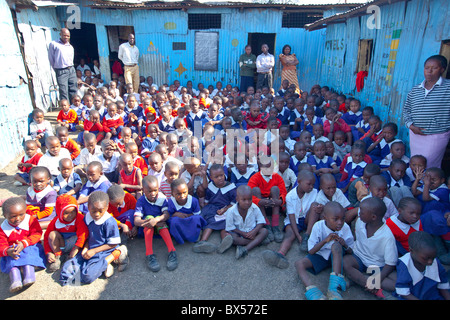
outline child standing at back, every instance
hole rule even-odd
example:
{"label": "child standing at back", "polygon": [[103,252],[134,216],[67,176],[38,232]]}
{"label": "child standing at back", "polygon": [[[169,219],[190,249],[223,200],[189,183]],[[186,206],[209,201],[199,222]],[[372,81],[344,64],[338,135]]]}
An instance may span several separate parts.
{"label": "child standing at back", "polygon": [[314,224],[308,243],[308,255],[295,263],[296,269],[299,276],[306,288],[306,296],[307,300],[323,300],[325,297],[319,289],[314,285],[307,273],[309,269],[313,274],[317,274],[327,268],[331,267],[332,271],[330,275],[327,295],[330,300],[342,300],[342,296],[338,291],[338,289],[345,291],[347,286],[343,274],[343,256],[353,252],[354,239],[350,227],[344,222],[345,210],[340,204],[332,201],[328,203],[324,206],[323,213],[324,220],[321,220]]}
{"label": "child standing at back", "polygon": [[129,262],[127,246],[120,245],[120,233],[115,219],[107,211],[109,203],[109,197],[104,191],[96,191],[91,194],[88,203],[88,210],[85,215],[84,221],[88,228],[89,236],[82,250],[73,258],[65,262],[61,271],[59,281],[64,286],[72,283],[75,279],[79,279],[81,283],[87,284],[91,283],[97,279],[104,273],[107,278],[112,276],[114,269],[111,263],[116,262],[119,266],[119,271],[124,271]]}
{"label": "child standing at back", "polygon": [[[36,281],[35,274],[35,267],[41,268],[45,268],[45,260],[44,251],[40,242],[42,234],[42,230],[38,221],[34,216],[27,214],[26,204],[22,197],[11,197],[3,203],[2,208],[5,219],[0,226],[0,247],[1,257],[0,270],[4,273],[9,274],[10,280],[9,292],[13,293],[30,286]],[[23,273],[23,279],[21,273],[21,268]]]}

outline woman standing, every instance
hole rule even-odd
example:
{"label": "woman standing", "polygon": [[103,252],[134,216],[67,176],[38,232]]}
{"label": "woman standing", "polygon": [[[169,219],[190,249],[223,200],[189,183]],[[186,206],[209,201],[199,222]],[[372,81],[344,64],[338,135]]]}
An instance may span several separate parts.
{"label": "woman standing", "polygon": [[300,63],[299,62],[295,54],[291,53],[291,45],[285,45],[282,50],[282,53],[279,55],[280,61],[283,67],[281,77],[281,84],[284,80],[288,80],[290,85],[295,84],[297,93],[300,93],[300,91],[297,74],[297,70],[296,66]]}
{"label": "woman standing", "polygon": [[438,55],[430,56],[425,62],[424,67],[424,81],[420,84],[415,86],[408,94],[403,110],[403,117],[405,124],[409,129],[409,133],[411,156],[418,154],[425,156],[427,160],[427,167],[441,167],[441,163],[448,143],[450,138],[450,81],[441,77],[447,66],[447,60],[444,56]]}

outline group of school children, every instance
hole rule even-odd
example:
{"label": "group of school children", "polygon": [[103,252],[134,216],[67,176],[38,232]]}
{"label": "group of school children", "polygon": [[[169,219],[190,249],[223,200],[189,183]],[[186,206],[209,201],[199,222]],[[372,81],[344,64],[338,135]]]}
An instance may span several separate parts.
{"label": "group of school children", "polygon": [[[253,248],[279,242],[279,250],[263,250],[262,258],[269,265],[283,270],[289,266],[288,252],[296,241],[306,256],[295,261],[295,268],[304,286],[307,300],[341,299],[350,282],[381,298],[420,299],[450,299],[449,284],[443,264],[450,265],[450,206],[448,182],[441,168],[427,168],[427,159],[419,154],[409,158],[405,155],[405,143],[397,138],[398,129],[395,123],[383,123],[370,106],[362,107],[360,101],[334,92],[326,86],[314,85],[308,93],[283,80],[280,90],[249,87],[246,92],[218,82],[215,87],[193,89],[190,80],[184,88],[178,80],[171,85],[158,86],[142,78],[139,94],[119,78],[102,87],[81,91],[84,95],[61,101],[55,129],[38,108],[33,111],[29,135],[24,142],[25,155],[18,165],[15,185],[28,187],[26,195],[1,200],[4,220],[0,227],[1,271],[10,275],[10,292],[17,292],[35,283],[35,269],[60,270],[60,285],[92,282],[101,276],[111,277],[115,267],[123,272],[129,263],[126,242],[137,237],[145,240],[145,263],[153,273],[162,269],[159,260],[153,251],[153,237],[159,234],[168,249],[166,268],[170,271],[178,267],[176,246],[191,242],[193,253],[222,253],[235,246],[235,259],[244,259]],[[327,293],[322,293],[309,275],[331,269]],[[219,244],[209,239],[215,230],[221,235]],[[380,286],[370,286],[374,268]]]}

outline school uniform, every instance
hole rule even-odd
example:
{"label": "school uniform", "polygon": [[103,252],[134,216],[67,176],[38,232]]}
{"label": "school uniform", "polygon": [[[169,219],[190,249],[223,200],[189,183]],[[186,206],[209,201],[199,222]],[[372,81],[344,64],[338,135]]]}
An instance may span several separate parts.
{"label": "school uniform", "polygon": [[[346,123],[344,121],[342,118],[339,118],[338,120],[334,122],[333,129],[333,134],[337,131],[342,131],[345,133],[351,132],[351,130],[350,126]],[[323,124],[324,136],[328,136],[329,132],[330,134],[331,125],[329,120],[328,119],[323,122]]]}
{"label": "school uniform", "polygon": [[[248,130],[253,129],[266,129],[267,125],[267,119],[269,118],[269,114],[265,112],[261,112],[256,118],[253,118],[250,113],[247,113],[246,117],[244,118],[246,121]],[[260,121],[260,123],[256,125],[250,125],[248,122],[248,120],[255,122]]]}
{"label": "school uniform", "polygon": [[416,223],[412,224],[405,223],[399,220],[398,214],[389,217],[386,221],[386,225],[388,226],[395,238],[397,243],[397,247],[399,252],[399,256],[403,255],[410,251],[408,241],[409,237],[413,232],[418,231],[423,231],[423,227],[421,222],[419,219]]}
{"label": "school uniform", "polygon": [[[353,249],[354,243],[354,239],[349,224],[344,223],[341,230],[335,231],[330,229],[326,224],[326,220],[319,220],[314,224],[312,228],[311,233],[308,239],[308,250],[309,252],[312,248],[325,239],[332,233],[336,234],[343,239],[348,247]],[[326,268],[331,267],[332,263],[331,258],[331,249],[336,240],[325,243],[315,254],[308,254],[307,257],[312,263],[313,267],[313,273],[317,274]]]}
{"label": "school uniform", "polygon": [[103,125],[99,122],[94,123],[87,119],[83,121],[83,128],[84,130],[79,133],[77,137],[77,143],[84,145],[84,131],[87,131],[96,135],[96,136],[101,132],[103,132]]}
{"label": "school uniform", "polygon": [[395,294],[401,299],[405,299],[401,297],[411,294],[421,300],[442,300],[445,298],[440,294],[439,290],[449,290],[450,288],[446,271],[438,259],[435,258],[430,266],[426,266],[424,272],[417,270],[415,266],[410,253],[408,253],[399,259],[396,267],[397,271],[397,276],[395,288]]}
{"label": "school uniform", "polygon": [[355,244],[353,249],[354,255],[360,264],[360,271],[365,272],[366,267],[373,266],[384,267],[385,265],[396,266],[398,260],[398,256],[395,238],[387,225],[383,224],[371,237],[367,237],[366,224],[358,218],[355,225]]}
{"label": "school uniform", "polygon": [[331,200],[328,199],[324,193],[323,190],[319,190],[319,191],[315,200],[318,203],[324,205],[331,201],[336,202],[342,205],[343,209],[351,206],[350,202],[344,194],[338,187],[333,195]]}
{"label": "school uniform", "polygon": [[118,207],[116,206],[109,205],[107,213],[108,212],[115,218],[118,225],[122,223],[126,224],[130,229],[134,226],[134,214],[136,206],[137,201],[135,197],[131,194],[125,191],[124,201]]}
{"label": "school uniform", "polygon": [[224,186],[220,188],[216,187],[213,182],[210,182],[206,190],[205,195],[205,201],[206,205],[202,208],[201,212],[201,216],[205,219],[207,223],[204,228],[207,228],[215,230],[225,230],[225,214],[219,215],[217,214],[217,210],[221,209],[231,204],[235,204],[236,200],[236,187],[233,183],[229,183]]}
{"label": "school uniform", "polygon": [[[57,193],[59,195],[65,194],[75,188],[77,184],[82,184],[82,181],[80,177],[77,173],[72,171],[70,175],[67,180],[60,174],[53,180],[53,188]],[[78,194],[75,194],[74,197],[78,197]]]}
{"label": "school uniform", "polygon": [[232,167],[230,171],[230,182],[235,184],[237,188],[241,185],[248,184],[248,182],[252,175],[256,173],[255,169],[251,167],[248,167],[246,173],[244,174],[239,173],[239,172],[236,167]]}
{"label": "school uniform", "polygon": [[[195,176],[193,186],[194,194],[196,194],[196,191],[199,185],[200,186],[203,182],[203,178],[200,176]],[[180,178],[184,179],[186,183],[190,183],[188,182],[192,179],[192,175],[186,170],[180,174]]]}
{"label": "school uniform", "polygon": [[[286,190],[284,181],[282,177],[277,173],[273,174],[269,177],[262,175],[260,171],[253,175],[249,180],[248,185],[252,188],[258,187],[260,189],[262,198],[266,198],[270,196],[270,191],[272,187],[278,187],[280,192],[280,197],[282,201],[282,205],[284,205],[286,200],[287,191]],[[253,195],[253,202],[258,206],[260,199]]]}
{"label": "school uniform", "polygon": [[144,178],[147,174],[148,176],[148,167],[146,163],[146,162],[142,156],[137,155],[133,160],[133,165],[141,170],[142,174],[142,175]]}
{"label": "school uniform", "polygon": [[202,123],[202,119],[204,119],[207,115],[207,113],[202,110],[200,110],[196,113],[195,113],[192,111],[189,112],[186,116],[187,128],[192,132],[194,131],[195,123],[197,123],[197,121],[200,125],[200,127]]}
{"label": "school uniform", "polygon": [[277,117],[281,122],[284,125],[289,125],[290,123],[290,116],[291,116],[290,112],[291,112],[287,107],[283,107],[282,111],[279,112],[277,116]]}
{"label": "school uniform", "polygon": [[283,172],[279,171],[279,173],[283,179],[285,183],[286,191],[291,190],[297,181],[297,176],[293,171],[292,169],[288,168]]}
{"label": "school uniform", "polygon": [[247,211],[246,216],[244,220],[239,212],[238,207],[238,202],[231,207],[224,213],[225,219],[225,230],[228,232],[232,232],[237,229],[244,232],[249,232],[255,228],[259,224],[265,224],[265,219],[258,206],[252,203],[251,207]]}
{"label": "school uniform", "polygon": [[321,118],[315,115],[312,120],[312,122],[307,124],[308,125],[304,125],[305,120],[306,121],[310,121],[306,117],[304,122],[303,120],[302,125],[302,131],[305,130],[309,131],[311,134],[312,136],[313,134],[313,126],[316,124],[322,124],[323,126],[323,122]]}
{"label": "school uniform", "polygon": [[124,121],[120,115],[116,114],[112,117],[108,114],[106,114],[103,119],[102,122],[103,127],[103,131],[107,133],[112,131],[112,128],[116,129],[116,134],[114,137],[116,141],[124,125]]}
{"label": "school uniform", "polygon": [[60,281],[63,286],[68,284],[77,279],[82,283],[88,284],[91,283],[101,276],[103,272],[107,269],[108,264],[106,257],[119,247],[121,241],[119,229],[113,216],[107,212],[97,221],[92,218],[89,212],[87,212],[84,219],[89,231],[87,248],[92,249],[96,248],[106,244],[115,246],[112,248],[95,254],[94,256],[87,260],[83,258],[80,251],[74,258],[69,260],[63,265],[60,276]]}
{"label": "school uniform", "polygon": [[68,150],[70,154],[70,157],[72,161],[77,158],[81,151],[80,147],[79,146],[73,139],[69,138],[65,142],[61,142],[61,148],[64,148]]}
{"label": "school uniform", "polygon": [[[120,170],[119,174],[122,184],[133,185],[137,185],[138,181],[137,176],[138,178],[138,174],[140,171],[140,169],[135,166],[134,165],[132,172],[128,174],[126,173],[124,169]],[[136,192],[136,189],[124,188],[125,191],[130,192]]]}
{"label": "school uniform", "polygon": [[[395,215],[398,214],[398,211],[392,200],[386,196],[380,200],[382,200],[386,206],[387,209],[385,214],[383,218],[383,221],[385,221],[390,217]],[[369,191],[369,194],[365,197],[361,199],[360,203],[364,201],[366,199],[373,197],[373,196]],[[358,210],[358,214],[359,216],[359,212]]]}
{"label": "school uniform", "polygon": [[128,121],[127,126],[127,127],[131,128],[132,132],[134,133],[138,133],[138,129],[137,128],[139,123],[142,122],[145,118],[144,112],[143,108],[136,104],[133,108],[129,108],[127,104],[124,110],[127,115],[127,119],[129,117],[130,113],[132,113],[137,116],[137,120],[133,122]]}
{"label": "school uniform", "polygon": [[412,184],[409,178],[406,174],[398,181],[394,179],[389,171],[384,171],[380,173],[386,180],[388,189],[388,193],[393,202],[397,205],[402,198],[407,197],[414,197],[411,191]]}
{"label": "school uniform", "polygon": [[[142,146],[141,155],[144,151],[145,152],[151,153],[154,152],[157,145],[159,145],[159,141],[148,136],[142,140]],[[147,160],[148,154],[146,157],[145,155],[145,160]]]}
{"label": "school uniform", "polygon": [[[443,212],[450,210],[450,191],[445,184],[442,184],[435,189],[429,191],[430,197],[434,200],[428,201],[424,201],[422,193],[416,197],[420,201],[422,205],[422,214],[428,211],[435,210]],[[417,187],[417,190],[423,192],[423,186],[419,186],[421,187]]]}
{"label": "school uniform", "polygon": [[41,191],[37,193],[32,186],[27,189],[26,197],[27,213],[32,215],[36,215],[39,221],[50,221],[55,217],[55,213],[54,208],[56,203],[57,195],[56,191],[49,185]]}
{"label": "school uniform", "polygon": [[[5,219],[0,226],[0,270],[4,273],[9,273],[13,267],[21,267],[29,265],[39,268],[45,269],[45,262],[46,260],[43,247],[40,242],[42,234],[42,230],[37,219],[33,216],[26,214],[23,221],[17,226],[13,226]],[[7,249],[14,245],[17,241],[21,241],[25,247],[20,253],[20,257],[16,260],[9,256],[6,252]]]}
{"label": "school uniform", "polygon": [[165,170],[163,166],[159,172],[152,170],[154,169],[149,168],[148,171],[148,175],[150,175],[156,177],[158,181],[158,185],[160,185],[163,180],[165,179],[165,175],[164,174]]}
{"label": "school uniform", "polygon": [[78,116],[75,110],[69,109],[67,113],[62,110],[60,110],[57,116],[57,121],[59,121],[70,124],[69,125],[69,131],[76,131],[76,126],[78,123]]}
{"label": "school uniform", "polygon": [[[83,196],[88,196],[95,191],[102,191],[106,193],[110,186],[112,185],[110,181],[103,175],[101,175],[98,181],[94,183],[90,182],[92,181],[87,181],[80,191],[80,197]],[[83,213],[86,214],[88,211],[88,203],[86,202],[79,206],[79,210]]]}
{"label": "school uniform", "polygon": [[368,165],[365,161],[358,162],[360,163],[355,163],[353,162],[353,158],[350,156],[346,158],[346,163],[343,170],[340,182],[337,184],[338,188],[343,188],[348,185],[348,183],[352,182],[354,180],[363,176],[365,167]]}
{"label": "school uniform", "polygon": [[176,118],[171,117],[169,121],[167,123],[166,121],[162,119],[158,122],[158,126],[161,132],[166,132],[170,133],[176,130],[174,125],[175,119]]}
{"label": "school uniform", "polygon": [[329,168],[331,169],[333,165],[337,165],[336,164],[332,158],[326,155],[321,159],[314,155],[310,155],[307,159],[307,163],[316,168],[316,170],[324,168]]}
{"label": "school uniform", "polygon": [[[353,142],[354,141],[360,140],[363,136],[366,133],[370,130],[370,126],[368,122],[366,123],[362,118],[361,120],[357,122],[355,126],[351,127],[352,134],[353,138]],[[359,131],[358,128],[361,128],[365,132],[364,134]]]}
{"label": "school uniform", "polygon": [[311,143],[312,147],[314,145],[316,141],[328,142],[330,141],[327,137],[323,136],[321,136],[318,138],[317,138],[313,135],[311,138]]}
{"label": "school uniform", "polygon": [[344,122],[350,126],[354,126],[355,125],[362,120],[362,111],[357,111],[356,113],[350,110],[342,115],[341,118]]}
{"label": "school uniform", "polygon": [[[200,215],[201,211],[199,203],[197,198],[188,195],[187,202],[183,205],[179,205],[174,197],[170,197],[168,200],[168,210],[170,217],[167,222],[170,233],[177,243],[182,244],[186,241],[191,242],[196,242],[198,239],[202,229],[207,223],[205,219]],[[189,217],[183,218],[173,216],[174,212],[179,212],[187,214],[193,214]]]}
{"label": "school uniform", "polygon": [[63,148],[61,148],[59,152],[58,156],[54,156],[49,153],[48,149],[47,152],[39,159],[38,166],[43,166],[49,169],[50,173],[51,173],[52,177],[56,177],[59,173],[59,161],[62,159],[67,158],[71,159],[71,157],[70,153],[67,149]]}
{"label": "school uniform", "polygon": [[[154,202],[149,201],[145,195],[142,196],[137,200],[134,215],[134,217],[139,217],[145,220],[147,216],[151,216],[156,217],[160,216],[166,211],[168,211],[168,201],[166,197],[159,191],[157,198]],[[139,226],[138,233],[138,237],[144,237],[144,228]],[[160,228],[155,226],[155,230]]]}
{"label": "school uniform", "polygon": [[103,170],[103,174],[112,182],[117,183],[119,174],[118,169],[120,157],[120,153],[118,152],[114,152],[110,160],[105,159],[103,152],[98,158],[98,161],[102,164]]}
{"label": "school uniform", "polygon": [[101,147],[97,144],[94,149],[93,153],[90,153],[87,148],[83,148],[80,153],[79,157],[75,159],[74,164],[79,165],[88,166],[91,162],[95,161],[99,161],[99,157],[103,154]]}
{"label": "school uniform", "polygon": [[299,198],[297,191],[297,188],[294,188],[286,194],[286,216],[284,222],[285,227],[290,224],[290,220],[289,215],[294,215],[297,223],[297,227],[300,232],[306,229],[305,219],[308,212],[311,206],[315,201],[318,191],[315,189],[308,193],[305,193],[302,198]]}
{"label": "school uniform", "polygon": [[[388,168],[390,165],[392,161],[392,157],[393,157],[392,153],[389,153],[386,157],[381,160],[380,164],[380,168]],[[403,155],[401,159],[403,161],[407,164],[408,168],[409,166],[409,161],[410,159],[405,155]]]}
{"label": "school uniform", "polygon": [[294,154],[292,157],[291,155],[289,167],[292,171],[293,169],[294,174],[297,176],[299,171],[298,169],[298,165],[301,163],[306,163],[308,159],[306,155],[303,159],[299,160],[297,158]]}
{"label": "school uniform", "polygon": [[340,158],[342,164],[342,162],[346,154],[347,155],[351,150],[351,146],[344,142],[341,146],[337,145],[335,141],[332,141],[333,145],[338,157]]}
{"label": "school uniform", "polygon": [[[43,155],[42,153],[38,152],[36,152],[31,158],[26,155],[26,153],[22,158],[20,163],[29,164],[36,166],[38,165],[40,159]],[[32,168],[32,167],[26,168],[28,167],[23,167],[19,168],[20,172],[16,173],[20,176],[28,183],[30,183],[30,178],[29,173]]]}
{"label": "school uniform", "polygon": [[[207,115],[201,120],[202,122],[202,127],[204,127],[206,123],[207,123],[210,121],[221,121],[224,117],[223,113],[219,113],[213,118],[212,119]],[[222,130],[223,128],[221,124],[219,123],[220,124],[215,124],[213,127],[217,130]]]}

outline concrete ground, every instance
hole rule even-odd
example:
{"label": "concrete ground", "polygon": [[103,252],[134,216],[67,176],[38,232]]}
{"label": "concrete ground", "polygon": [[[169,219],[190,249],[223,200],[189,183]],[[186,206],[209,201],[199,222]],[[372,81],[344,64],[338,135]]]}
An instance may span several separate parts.
{"label": "concrete ground", "polygon": [[[128,242],[130,261],[129,267],[123,272],[116,271],[109,280],[102,277],[88,285],[63,287],[58,283],[59,271],[51,275],[44,270],[37,272],[37,282],[27,289],[15,294],[9,294],[9,276],[0,272],[0,300],[7,300],[181,300],[185,302],[199,300],[257,300],[262,302],[278,300],[285,301],[305,299],[305,288],[299,280],[294,267],[294,262],[306,255],[299,250],[299,245],[295,243],[287,255],[291,265],[283,270],[266,265],[262,258],[262,252],[267,249],[278,250],[279,244],[273,242],[266,246],[257,247],[244,259],[236,260],[234,246],[223,254],[199,254],[192,251],[192,243],[180,245],[175,244],[180,267],[173,271],[166,270],[167,249],[161,238],[154,241],[154,249],[162,267],[159,272],[154,273],[148,269],[145,263],[144,239],[134,239]],[[13,179],[20,156],[0,171],[0,199],[16,195],[25,195],[26,187],[13,186]],[[343,294],[344,300],[374,300],[373,296],[359,287],[352,286]],[[310,275],[322,291],[326,293],[330,270],[326,270],[317,276]],[[56,120],[57,110],[45,116],[51,120]],[[212,242],[219,244],[219,234],[214,233],[211,238]],[[5,219],[1,215],[0,223]]]}

